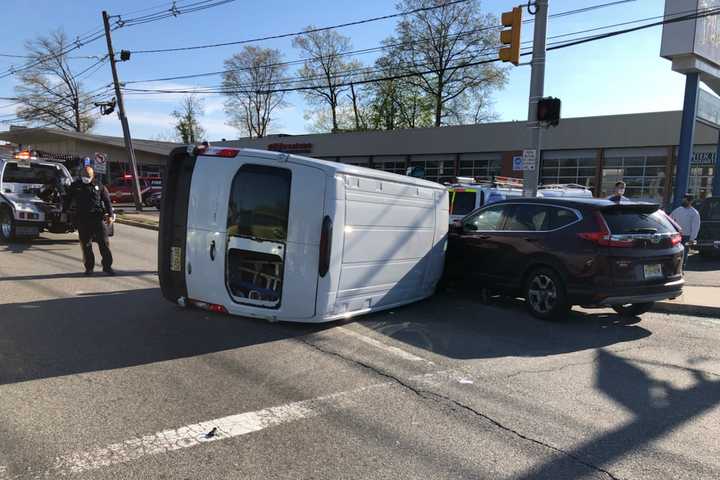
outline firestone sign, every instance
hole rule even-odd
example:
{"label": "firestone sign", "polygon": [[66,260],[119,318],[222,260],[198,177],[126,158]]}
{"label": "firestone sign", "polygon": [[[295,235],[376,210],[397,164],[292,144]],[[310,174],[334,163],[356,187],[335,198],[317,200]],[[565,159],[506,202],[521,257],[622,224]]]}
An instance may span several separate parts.
{"label": "firestone sign", "polygon": [[286,153],[301,154],[308,154],[312,152],[312,143],[272,143],[267,146],[267,150]]}

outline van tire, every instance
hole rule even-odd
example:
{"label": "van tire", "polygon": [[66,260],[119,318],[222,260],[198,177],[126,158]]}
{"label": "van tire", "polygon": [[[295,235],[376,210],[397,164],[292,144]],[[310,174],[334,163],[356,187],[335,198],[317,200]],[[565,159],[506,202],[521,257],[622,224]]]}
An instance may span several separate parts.
{"label": "van tire", "polygon": [[613,310],[621,316],[626,317],[632,317],[641,315],[651,310],[656,302],[648,302],[646,303],[640,303],[624,305],[612,305]]}
{"label": "van tire", "polygon": [[7,242],[11,242],[16,240],[15,227],[15,221],[10,208],[6,205],[0,207],[0,238]]}
{"label": "van tire", "polygon": [[523,293],[526,301],[526,305],[530,313],[537,318],[544,320],[561,320],[566,318],[571,307],[567,300],[567,296],[565,286],[561,276],[553,269],[546,267],[539,267],[531,271],[526,277]]}

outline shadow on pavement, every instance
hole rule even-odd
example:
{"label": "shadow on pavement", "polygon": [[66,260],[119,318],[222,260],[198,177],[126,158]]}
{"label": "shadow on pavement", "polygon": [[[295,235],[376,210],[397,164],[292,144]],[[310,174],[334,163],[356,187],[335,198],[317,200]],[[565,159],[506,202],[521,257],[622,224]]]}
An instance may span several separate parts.
{"label": "shadow on pavement", "polygon": [[44,301],[0,305],[0,384],[5,384],[64,375],[126,367],[198,355],[305,335],[320,330],[323,326],[291,325],[272,325],[264,321],[213,314],[191,309],[185,310],[163,300],[158,288],[151,288]]}
{"label": "shadow on pavement", "polygon": [[[81,271],[76,272],[49,274],[18,276],[0,277],[0,282],[11,281],[23,281],[28,280],[32,281],[37,280],[47,280],[67,278],[89,278]],[[140,276],[157,275],[157,271],[153,270],[115,270],[115,274],[114,277],[127,277]],[[99,277],[104,275],[101,270],[96,270],[93,275]]]}
{"label": "shadow on pavement", "polygon": [[[720,380],[708,380],[706,373],[700,370],[665,364],[647,364],[650,366],[681,369],[690,373],[695,384],[687,388],[677,388],[667,382],[655,379],[639,367],[608,351],[601,350],[597,356],[596,388],[618,404],[634,414],[634,419],[629,423],[584,442],[574,449],[528,472],[522,479],[557,478],[556,473],[567,457],[578,459],[610,475],[612,463],[632,452],[643,448],[665,435],[678,429],[694,418],[715,407],[720,401]],[[699,468],[693,459],[673,455],[666,468],[661,462],[648,460],[648,466],[654,466],[655,478],[672,477],[672,470],[668,471],[667,467],[681,471]],[[642,470],[649,478],[653,478],[653,472],[646,467]],[[632,361],[640,366],[648,362]],[[611,478],[620,478],[616,472]],[[710,474],[707,478],[718,478]]]}
{"label": "shadow on pavement", "polygon": [[380,313],[359,319],[357,323],[402,342],[448,357],[458,359],[491,358],[511,356],[544,356],[598,348],[640,339],[651,335],[649,331],[636,324],[640,322],[639,317],[625,318],[609,313],[587,313],[574,311],[565,322],[544,322],[527,314],[521,301],[507,299],[494,299],[487,305],[471,300],[466,293],[459,294],[454,292],[439,294],[429,300],[394,310],[390,313]]}
{"label": "shadow on pavement", "polygon": [[68,238],[56,239],[40,237],[35,239],[25,239],[17,240],[11,243],[3,241],[0,241],[0,252],[21,253],[34,247],[34,246],[45,245],[58,245],[77,244],[79,249],[79,243],[77,238],[67,239]]}

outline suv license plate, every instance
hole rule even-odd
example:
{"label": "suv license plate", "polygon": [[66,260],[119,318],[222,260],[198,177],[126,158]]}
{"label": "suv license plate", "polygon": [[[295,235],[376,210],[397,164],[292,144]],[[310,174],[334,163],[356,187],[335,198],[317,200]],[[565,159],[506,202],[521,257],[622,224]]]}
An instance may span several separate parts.
{"label": "suv license plate", "polygon": [[643,265],[644,271],[644,277],[649,280],[654,279],[663,278],[662,265],[658,264]]}

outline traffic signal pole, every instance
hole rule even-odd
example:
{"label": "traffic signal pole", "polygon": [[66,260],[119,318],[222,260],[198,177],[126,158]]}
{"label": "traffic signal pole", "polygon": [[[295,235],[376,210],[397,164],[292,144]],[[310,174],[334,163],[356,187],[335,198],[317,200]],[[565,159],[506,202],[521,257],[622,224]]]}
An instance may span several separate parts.
{"label": "traffic signal pole", "polygon": [[134,201],[137,211],[142,211],[142,202],[137,165],[128,123],[125,113],[124,104],[116,67],[116,61],[112,44],[111,33],[109,22],[109,16],[105,10],[102,14],[108,50],[108,54],[110,63],[116,95],[118,111],[118,116],[120,120],[123,131],[124,141],[132,171],[133,178],[132,187]]}
{"label": "traffic signal pole", "polygon": [[548,12],[548,0],[534,0],[535,12],[533,50],[531,64],[531,78],[529,98],[528,121],[528,126],[530,130],[530,142],[529,149],[535,151],[535,169],[524,171],[524,196],[537,197],[541,157],[541,136],[542,128],[537,119],[538,103],[544,94],[544,85],[546,54],[546,39]]}

